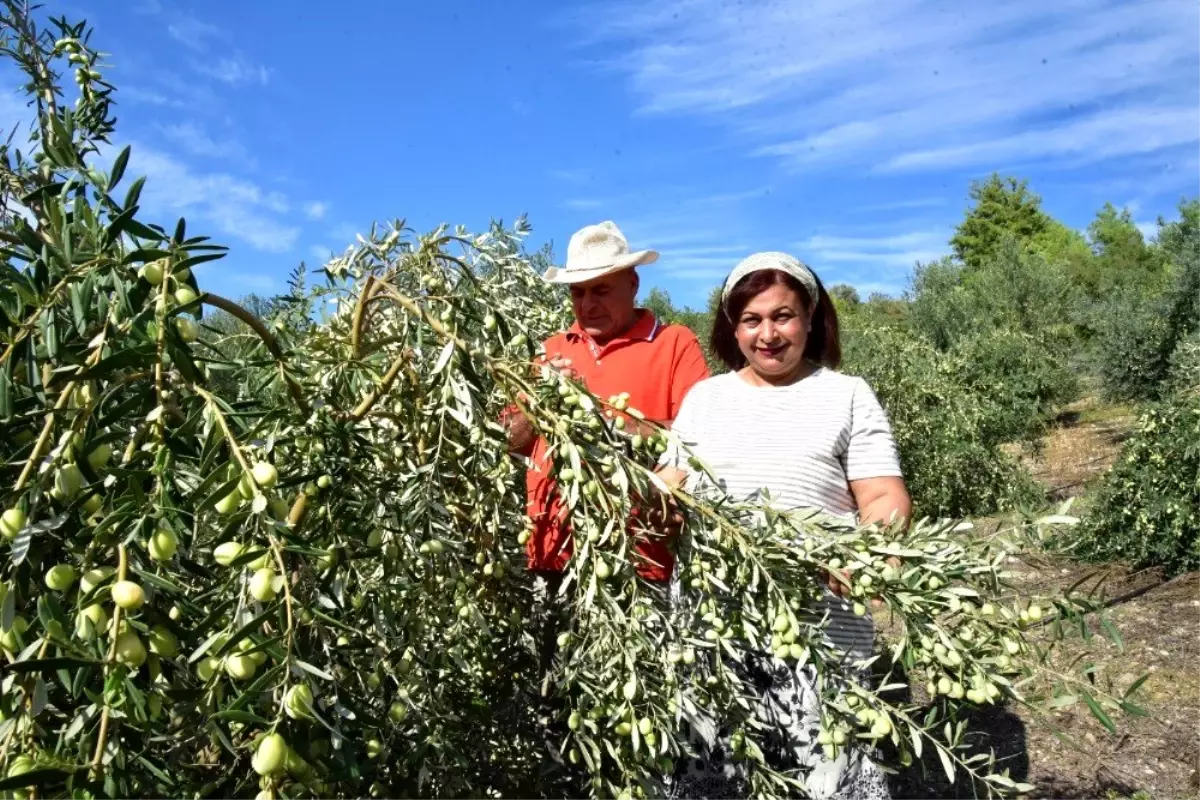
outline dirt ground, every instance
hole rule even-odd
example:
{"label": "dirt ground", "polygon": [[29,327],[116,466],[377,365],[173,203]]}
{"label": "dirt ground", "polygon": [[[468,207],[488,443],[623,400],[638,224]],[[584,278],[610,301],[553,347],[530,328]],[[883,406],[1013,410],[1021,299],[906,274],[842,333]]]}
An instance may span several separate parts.
{"label": "dirt ground", "polygon": [[[1110,734],[1094,717],[1082,700],[1044,715],[1012,706],[982,711],[972,720],[970,740],[983,752],[991,748],[1014,780],[1034,784],[1036,797],[1161,799],[1200,798],[1200,572],[1178,576],[1166,582],[1155,570],[1131,574],[1119,565],[1088,565],[1031,552],[1011,559],[1017,590],[1046,596],[1062,590],[1083,576],[1094,573],[1088,587],[1105,577],[1102,596],[1113,603],[1106,612],[1123,640],[1119,648],[1093,623],[1094,637],[1085,642],[1076,630],[1055,648],[1050,669],[1073,674],[1092,663],[1097,690],[1120,694],[1145,673],[1150,676],[1131,699],[1147,711],[1145,718],[1110,712],[1116,731]],[[1133,419],[1126,409],[1113,409],[1086,402],[1078,404],[1046,438],[1043,453],[1028,460],[1033,473],[1060,499],[1081,494],[1114,459]],[[892,788],[896,797],[975,797],[971,785],[948,783],[935,758],[931,764],[916,765],[897,777]],[[1052,686],[1027,686],[1026,695]],[[1036,635],[1047,640],[1051,631],[1044,627]]]}
{"label": "dirt ground", "polygon": [[1048,488],[1052,501],[1081,495],[1089,484],[1115,461],[1123,442],[1128,436],[1134,420],[1134,411],[1126,406],[1105,406],[1093,397],[1087,397],[1064,409],[1057,423],[1042,440],[1042,450],[1036,454],[1024,454],[1023,459],[1032,476]]}

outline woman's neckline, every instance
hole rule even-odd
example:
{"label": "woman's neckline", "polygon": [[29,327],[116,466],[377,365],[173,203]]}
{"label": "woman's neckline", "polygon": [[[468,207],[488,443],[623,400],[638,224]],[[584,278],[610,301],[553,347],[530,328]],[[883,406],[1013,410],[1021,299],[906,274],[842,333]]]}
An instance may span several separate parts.
{"label": "woman's neckline", "polygon": [[775,390],[787,390],[801,385],[822,373],[825,368],[819,365],[809,365],[813,368],[807,374],[787,384],[753,383],[746,378],[741,369],[730,373],[738,383],[750,389]]}

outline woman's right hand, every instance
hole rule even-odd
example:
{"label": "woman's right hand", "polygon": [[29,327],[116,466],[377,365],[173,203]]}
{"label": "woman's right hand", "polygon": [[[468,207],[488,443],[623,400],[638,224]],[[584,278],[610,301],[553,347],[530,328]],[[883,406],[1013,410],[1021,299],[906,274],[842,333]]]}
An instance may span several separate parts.
{"label": "woman's right hand", "polygon": [[838,573],[843,580],[839,580],[834,574],[826,570],[824,574],[826,581],[827,588],[836,596],[844,598],[849,598],[851,594],[851,578],[848,570],[839,570]]}
{"label": "woman's right hand", "polygon": [[[827,586],[832,593],[839,597],[847,599],[851,598],[853,581],[849,570],[837,570],[842,580],[840,580],[827,570],[823,572]],[[886,560],[887,564],[893,567],[898,572],[901,567],[901,560],[894,556],[889,556]],[[877,597],[872,597],[872,605],[878,607],[882,605],[882,601]]]}

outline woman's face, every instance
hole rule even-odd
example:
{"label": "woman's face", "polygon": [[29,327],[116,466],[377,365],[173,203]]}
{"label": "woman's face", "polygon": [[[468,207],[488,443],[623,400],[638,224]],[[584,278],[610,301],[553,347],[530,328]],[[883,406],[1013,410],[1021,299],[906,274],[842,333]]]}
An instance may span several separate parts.
{"label": "woman's face", "polygon": [[760,377],[770,383],[786,382],[799,374],[803,366],[803,356],[808,336],[809,318],[799,295],[789,287],[777,283],[753,297],[746,305],[737,321],[735,332],[739,347],[752,370]]}

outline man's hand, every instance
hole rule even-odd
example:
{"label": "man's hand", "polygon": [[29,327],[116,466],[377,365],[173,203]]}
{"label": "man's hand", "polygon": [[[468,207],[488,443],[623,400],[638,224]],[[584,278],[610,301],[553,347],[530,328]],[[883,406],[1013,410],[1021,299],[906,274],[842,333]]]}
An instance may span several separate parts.
{"label": "man's hand", "polygon": [[568,379],[578,381],[579,379],[579,374],[573,367],[570,359],[559,356],[555,357],[544,363],[548,366],[557,371]]}
{"label": "man's hand", "polygon": [[639,521],[646,527],[652,529],[658,536],[669,539],[678,535],[682,529],[684,522],[684,518],[674,499],[668,495],[657,494],[640,506],[634,506],[632,513],[634,519]]}
{"label": "man's hand", "polygon": [[527,452],[535,437],[534,427],[530,420],[518,409],[514,409],[512,413],[505,416],[505,423],[507,428],[508,444],[509,453]]}
{"label": "man's hand", "polygon": [[[510,412],[505,414],[503,422],[508,430],[508,448],[510,453],[526,453],[536,437],[536,433],[533,424],[517,407],[513,407]],[[548,360],[536,359],[531,366],[535,376],[542,367],[550,367],[572,380],[578,380],[579,374],[572,366],[571,360],[560,356]],[[530,399],[523,392],[517,397],[521,404],[528,407]]]}

